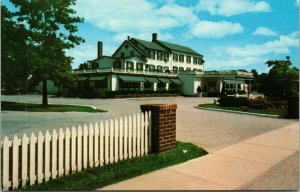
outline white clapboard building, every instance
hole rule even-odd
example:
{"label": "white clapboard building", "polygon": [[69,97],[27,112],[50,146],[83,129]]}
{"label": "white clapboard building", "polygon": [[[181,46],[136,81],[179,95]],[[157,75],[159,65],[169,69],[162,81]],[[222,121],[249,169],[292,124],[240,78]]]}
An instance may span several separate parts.
{"label": "white clapboard building", "polygon": [[195,95],[199,86],[203,92],[212,93],[220,93],[224,86],[226,91],[237,92],[243,91],[247,93],[249,90],[249,85],[253,77],[252,73],[244,71],[237,71],[233,70],[227,71],[204,71],[204,62],[203,55],[188,47],[159,40],[157,33],[152,33],[152,41],[147,41],[128,37],[113,54],[112,56],[105,56],[102,54],[103,50],[103,44],[100,40],[98,43],[98,56],[95,60],[88,61],[87,69],[77,70],[73,72],[78,75],[77,80],[72,85],[78,88],[90,87],[97,93],[105,95],[106,92],[120,91],[127,92],[125,91],[158,92],[179,92],[184,95],[189,96]]}

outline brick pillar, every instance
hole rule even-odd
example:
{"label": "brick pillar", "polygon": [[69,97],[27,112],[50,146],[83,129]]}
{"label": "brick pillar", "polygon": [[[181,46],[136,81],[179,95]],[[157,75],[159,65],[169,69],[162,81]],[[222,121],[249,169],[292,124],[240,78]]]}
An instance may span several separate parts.
{"label": "brick pillar", "polygon": [[142,112],[151,111],[152,128],[151,129],[151,145],[152,147],[151,152],[159,152],[166,151],[172,149],[176,147],[176,113],[177,105],[175,104],[147,104],[145,105],[141,105],[141,110]]}

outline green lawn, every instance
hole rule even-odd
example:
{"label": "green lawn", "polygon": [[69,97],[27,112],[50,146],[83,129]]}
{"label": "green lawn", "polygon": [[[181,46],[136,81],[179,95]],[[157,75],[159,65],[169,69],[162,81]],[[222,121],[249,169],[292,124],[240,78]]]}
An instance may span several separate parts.
{"label": "green lawn", "polygon": [[160,169],[187,161],[191,159],[199,157],[207,154],[206,151],[192,144],[187,143],[177,142],[177,146],[175,149],[165,152],[154,154],[152,154],[128,160],[121,161],[117,163],[87,170],[74,174],[66,176],[53,180],[48,181],[48,182],[31,186],[27,186],[24,190],[26,191],[31,190],[45,191],[49,190],[54,191],[66,191],[64,190],[73,191],[84,191],[93,190],[118,182],[125,180]]}
{"label": "green lawn", "polygon": [[92,107],[88,106],[67,105],[57,105],[49,104],[48,107],[44,107],[40,104],[25,103],[21,103],[5,101],[1,101],[1,110],[4,111],[19,111],[38,112],[90,112],[94,113],[99,112],[107,112],[107,111],[100,109],[93,109]]}
{"label": "green lawn", "polygon": [[269,110],[263,109],[253,109],[246,107],[226,107],[215,104],[200,104],[197,106],[210,109],[220,109],[236,111],[248,112],[253,113],[266,114],[271,115],[275,115],[286,116],[287,114],[287,109],[267,109]]}

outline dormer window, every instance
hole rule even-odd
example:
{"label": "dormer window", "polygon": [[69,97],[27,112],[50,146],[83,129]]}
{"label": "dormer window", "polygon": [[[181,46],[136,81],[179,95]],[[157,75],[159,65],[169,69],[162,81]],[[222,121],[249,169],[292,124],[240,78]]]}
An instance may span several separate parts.
{"label": "dormer window", "polygon": [[134,55],[134,51],[130,51],[130,56],[133,57]]}

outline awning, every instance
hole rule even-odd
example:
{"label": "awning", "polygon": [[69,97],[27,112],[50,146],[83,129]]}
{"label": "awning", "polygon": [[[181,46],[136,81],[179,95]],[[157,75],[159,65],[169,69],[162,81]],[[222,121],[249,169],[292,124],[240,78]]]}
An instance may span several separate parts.
{"label": "awning", "polygon": [[88,77],[80,77],[76,80],[79,81],[84,81],[88,79]]}
{"label": "awning", "polygon": [[151,83],[157,83],[160,81],[158,79],[150,77],[145,77],[146,80]]}
{"label": "awning", "polygon": [[158,80],[164,83],[171,83],[171,81],[169,79],[165,78],[158,78]]}
{"label": "awning", "polygon": [[137,76],[119,76],[119,78],[126,82],[147,82],[147,80],[145,78]]}
{"label": "awning", "polygon": [[245,82],[240,80],[225,80],[223,81],[227,84],[245,84]]}
{"label": "awning", "polygon": [[178,79],[170,79],[173,83],[178,84],[182,84],[182,82]]}
{"label": "awning", "polygon": [[105,79],[107,77],[103,76],[102,77],[96,76],[92,76],[94,77],[90,77],[89,80],[94,81],[100,81]]}

